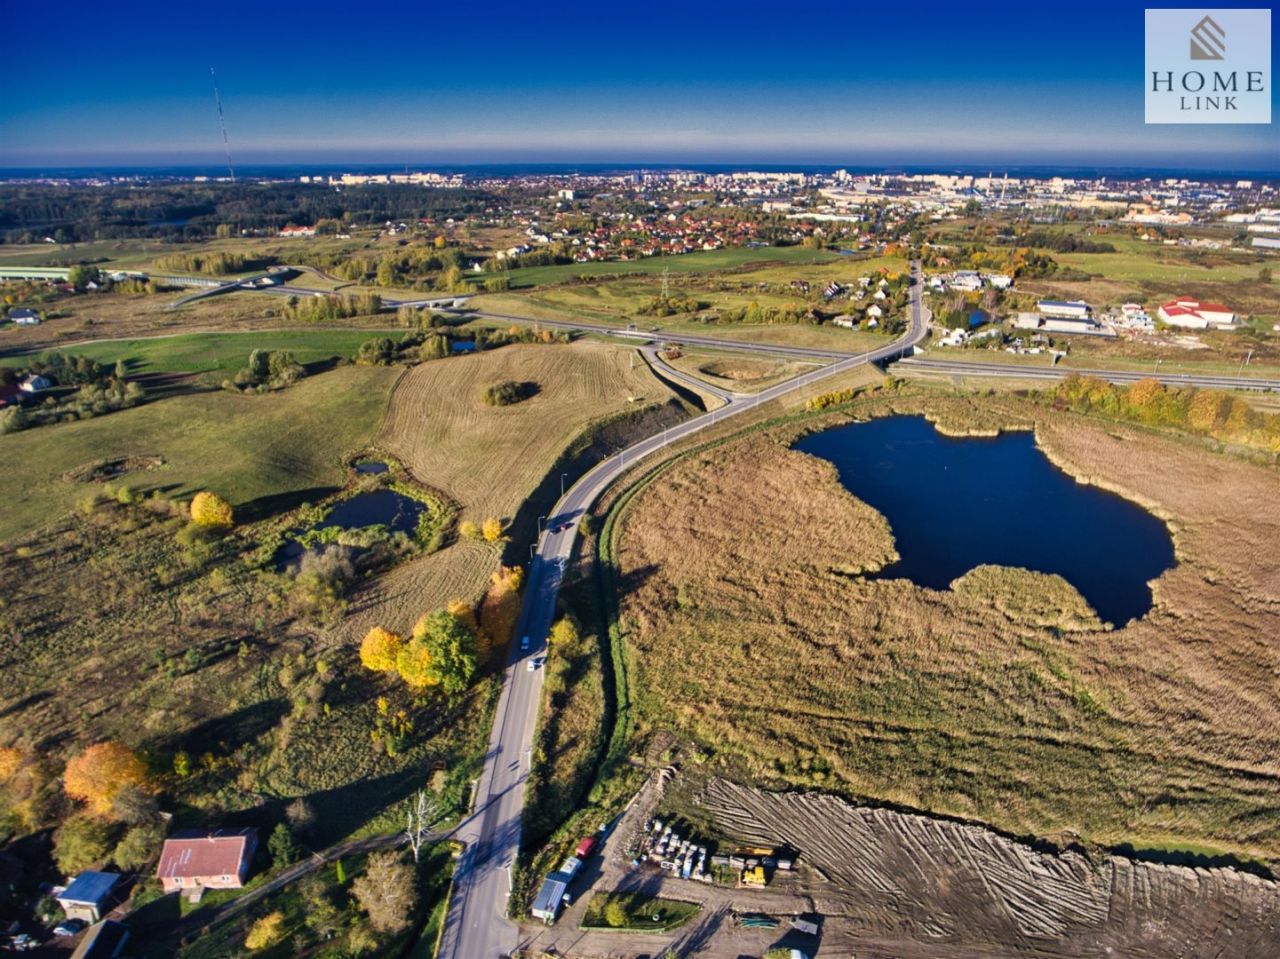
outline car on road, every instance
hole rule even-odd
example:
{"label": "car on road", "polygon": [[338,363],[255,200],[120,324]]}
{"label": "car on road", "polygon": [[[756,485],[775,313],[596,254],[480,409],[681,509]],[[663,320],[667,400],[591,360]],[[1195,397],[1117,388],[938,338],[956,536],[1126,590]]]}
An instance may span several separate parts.
{"label": "car on road", "polygon": [[61,923],[52,930],[54,936],[61,937],[73,937],[79,934],[87,925],[86,921],[79,919],[68,919]]}
{"label": "car on road", "polygon": [[543,657],[536,657],[528,661],[527,667],[528,671],[532,672],[535,671],[542,666],[545,658]]}
{"label": "car on road", "polygon": [[520,647],[522,651],[528,651],[530,643],[530,638],[527,634],[521,638],[521,645]]}
{"label": "car on road", "polygon": [[28,951],[38,948],[38,943],[28,934],[23,933],[13,937],[8,942],[6,947],[13,952]]}

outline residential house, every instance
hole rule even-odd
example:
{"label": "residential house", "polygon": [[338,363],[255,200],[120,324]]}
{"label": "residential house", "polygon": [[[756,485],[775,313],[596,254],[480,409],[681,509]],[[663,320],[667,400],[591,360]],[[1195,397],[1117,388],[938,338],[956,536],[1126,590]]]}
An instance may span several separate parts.
{"label": "residential house", "polygon": [[165,893],[185,890],[201,890],[205,888],[240,888],[246,879],[252,858],[257,846],[257,829],[247,828],[235,830],[227,829],[204,832],[195,830],[180,832],[165,841],[156,874]]}
{"label": "residential house", "polygon": [[81,919],[87,923],[97,923],[107,910],[106,906],[122,877],[119,873],[84,871],[77,876],[56,899],[68,919]]}
{"label": "residential house", "polygon": [[835,317],[832,321],[833,325],[850,329],[856,328],[858,321],[854,316],[846,314],[842,314]]}
{"label": "residential house", "polygon": [[53,382],[48,378],[38,374],[30,374],[20,382],[19,387],[22,391],[29,393],[33,393],[48,389],[53,386]]}
{"label": "residential house", "polygon": [[123,923],[113,920],[105,920],[89,927],[85,934],[71,955],[71,959],[117,959],[122,953],[130,935],[128,928]]}
{"label": "residential house", "polygon": [[8,314],[8,319],[12,322],[18,325],[31,326],[38,325],[42,322],[40,316],[35,310],[28,308],[11,308]]}

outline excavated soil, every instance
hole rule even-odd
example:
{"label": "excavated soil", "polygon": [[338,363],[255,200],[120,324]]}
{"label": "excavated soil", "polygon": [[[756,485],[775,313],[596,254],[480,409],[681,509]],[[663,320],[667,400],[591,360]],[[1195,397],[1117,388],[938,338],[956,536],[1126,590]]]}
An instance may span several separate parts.
{"label": "excavated soil", "polygon": [[980,827],[877,808],[858,808],[830,795],[771,793],[714,779],[700,799],[724,830],[748,845],[788,845],[800,851],[800,861],[821,874],[829,890],[813,892],[816,910],[840,920],[831,925],[858,937],[899,938],[907,942],[935,942],[948,954],[965,947],[1020,956],[1121,956],[1148,959],[1171,957],[1275,957],[1280,946],[1280,885],[1226,868],[1194,868],[1134,861],[1114,856],[1097,863],[1076,852],[1044,853]]}

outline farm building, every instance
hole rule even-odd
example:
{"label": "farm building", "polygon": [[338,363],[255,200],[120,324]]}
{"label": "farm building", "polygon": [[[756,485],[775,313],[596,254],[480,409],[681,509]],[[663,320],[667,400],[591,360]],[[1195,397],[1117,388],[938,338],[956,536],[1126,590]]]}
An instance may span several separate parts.
{"label": "farm building", "polygon": [[106,872],[86,871],[79,874],[56,899],[68,919],[79,919],[89,923],[96,923],[102,918],[105,908],[121,878],[120,874]]}
{"label": "farm building", "polygon": [[189,831],[176,834],[165,841],[156,874],[166,893],[184,890],[201,890],[205,888],[240,888],[248,874],[250,863],[257,846],[257,830],[250,828],[235,830],[217,830],[209,832]]}
{"label": "farm building", "polygon": [[1048,317],[1057,317],[1075,319],[1082,319],[1089,316],[1091,309],[1085,301],[1059,301],[1047,300],[1038,302],[1037,311],[1042,315]]}
{"label": "farm building", "polygon": [[1230,329],[1236,326],[1236,317],[1233,311],[1225,305],[1198,301],[1190,297],[1180,297],[1162,304],[1156,313],[1160,320],[1170,325],[1195,329]]}

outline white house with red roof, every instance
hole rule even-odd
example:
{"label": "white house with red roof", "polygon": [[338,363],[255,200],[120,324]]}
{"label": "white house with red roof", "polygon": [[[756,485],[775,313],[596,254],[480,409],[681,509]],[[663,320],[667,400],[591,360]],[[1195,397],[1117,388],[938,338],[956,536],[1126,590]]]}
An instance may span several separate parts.
{"label": "white house with red roof", "polygon": [[236,830],[226,829],[207,832],[187,831],[177,833],[165,841],[156,874],[165,893],[185,890],[198,892],[205,888],[239,888],[243,886],[257,845],[257,830],[250,828]]}
{"label": "white house with red roof", "polygon": [[1230,308],[1222,304],[1202,302],[1190,297],[1183,296],[1162,304],[1158,309],[1157,316],[1163,322],[1169,325],[1194,329],[1232,329],[1236,327],[1237,321],[1236,316]]}

